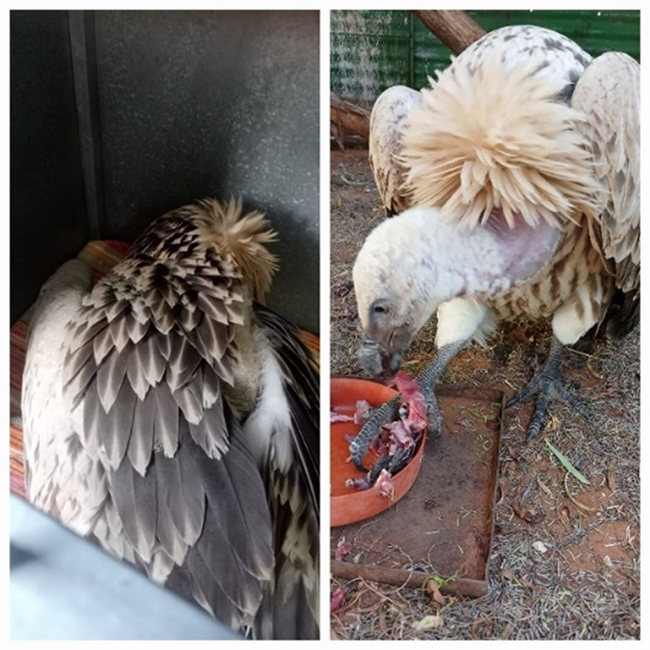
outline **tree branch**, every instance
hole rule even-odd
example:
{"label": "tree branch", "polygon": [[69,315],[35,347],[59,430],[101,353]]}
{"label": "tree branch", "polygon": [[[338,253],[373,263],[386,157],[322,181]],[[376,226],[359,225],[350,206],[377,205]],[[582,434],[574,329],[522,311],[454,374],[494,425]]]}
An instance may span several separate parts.
{"label": "tree branch", "polygon": [[413,10],[424,24],[440,41],[446,45],[456,54],[461,52],[487,32],[479,25],[464,11],[440,10]]}

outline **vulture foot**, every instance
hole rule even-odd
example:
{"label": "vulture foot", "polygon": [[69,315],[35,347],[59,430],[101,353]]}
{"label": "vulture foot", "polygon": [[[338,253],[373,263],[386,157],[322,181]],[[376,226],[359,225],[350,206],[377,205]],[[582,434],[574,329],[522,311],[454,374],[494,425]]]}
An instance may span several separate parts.
{"label": "vulture foot", "polygon": [[386,469],[389,473],[393,476],[404,468],[408,463],[413,455],[414,447],[400,449],[393,455],[380,457],[373,467],[368,473],[368,482],[370,486],[374,485],[382,470]]}
{"label": "vulture foot", "polygon": [[559,362],[561,358],[564,346],[554,338],[552,342],[549,356],[544,364],[535,374],[529,384],[506,403],[506,409],[526,399],[537,393],[538,397],[534,413],[527,432],[527,440],[531,440],[539,433],[546,418],[549,402],[556,396],[561,398],[588,420],[590,416],[589,412],[583,404],[572,395],[565,385],[559,370]]}
{"label": "vulture foot", "polygon": [[441,437],[442,429],[442,417],[439,409],[434,387],[430,386],[424,393],[424,387],[422,388],[425,399],[425,403],[427,408],[427,422],[428,432],[431,437],[431,440],[437,440]]}
{"label": "vulture foot", "polygon": [[360,431],[351,442],[349,447],[352,461],[359,471],[366,472],[370,471],[362,464],[363,459],[367,452],[370,445],[377,437],[383,425],[387,424],[397,416],[401,400],[400,395],[398,395],[378,408],[372,410],[371,414]]}

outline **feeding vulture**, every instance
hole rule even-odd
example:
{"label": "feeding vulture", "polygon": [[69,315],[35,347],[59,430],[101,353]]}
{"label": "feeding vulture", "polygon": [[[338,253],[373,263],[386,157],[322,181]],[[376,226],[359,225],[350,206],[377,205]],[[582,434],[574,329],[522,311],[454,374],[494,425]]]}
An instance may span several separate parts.
{"label": "feeding vulture", "polygon": [[[400,205],[410,206],[398,217],[382,222],[367,238],[355,262],[353,276],[363,334],[360,357],[363,366],[373,376],[391,376],[398,370],[406,347],[421,327],[437,312],[437,357],[419,377],[428,401],[430,429],[439,434],[441,423],[434,392],[435,382],[447,363],[472,340],[483,340],[500,320],[524,315],[534,319],[551,318],[553,334],[549,358],[527,387],[508,402],[509,406],[538,392],[537,405],[528,430],[529,439],[541,430],[549,400],[556,394],[587,414],[562,383],[558,367],[563,347],[577,342],[590,328],[601,327],[611,337],[621,337],[634,328],[639,319],[640,270],[639,223],[639,111],[640,75],[638,63],[624,53],[608,52],[594,59],[571,40],[553,31],[533,26],[510,26],[490,32],[462,52],[428,89],[422,90],[420,106],[411,99],[412,91],[387,90],[373,111],[371,142],[394,142],[396,147],[382,158],[382,170],[373,157],[375,175],[386,206],[395,204],[395,184],[380,180],[406,174]],[[379,422],[393,416],[394,402],[376,414],[351,445],[352,457],[358,466]],[[395,111],[385,109],[391,102],[398,105]],[[404,124],[400,138],[393,135]]]}
{"label": "feeding vulture", "polygon": [[93,538],[114,555],[144,568],[151,578],[195,600],[218,619],[257,638],[318,638],[318,463],[318,383],[315,358],[296,336],[296,330],[279,316],[257,304],[269,289],[277,260],[264,246],[276,237],[261,212],[243,212],[241,202],[205,200],[159,217],[134,243],[127,256],[93,287],[91,269],[79,259],[65,263],[43,287],[32,323],[26,361],[22,402],[28,497],[37,506],[81,534]]}

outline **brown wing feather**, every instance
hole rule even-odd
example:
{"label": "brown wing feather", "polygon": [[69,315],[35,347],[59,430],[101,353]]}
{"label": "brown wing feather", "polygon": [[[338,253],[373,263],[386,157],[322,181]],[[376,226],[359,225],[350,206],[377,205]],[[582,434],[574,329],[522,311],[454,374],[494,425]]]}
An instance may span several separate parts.
{"label": "brown wing feather", "polygon": [[409,207],[409,197],[403,186],[405,175],[404,165],[397,158],[402,151],[404,131],[407,127],[411,111],[421,103],[421,94],[405,86],[394,86],[383,92],[376,101],[373,107],[370,120],[369,151],[370,164],[383,205],[390,214],[399,214]]}
{"label": "brown wing feather", "polygon": [[608,330],[613,333],[624,334],[635,326],[639,318],[640,273],[640,66],[635,60],[623,53],[609,52],[595,59],[588,67],[576,86],[572,99],[572,107],[581,111],[587,119],[577,125],[587,138],[593,158],[596,175],[606,192],[607,200],[601,216],[593,225],[595,242],[607,264],[614,274],[619,293],[614,304],[614,319],[608,323]]}

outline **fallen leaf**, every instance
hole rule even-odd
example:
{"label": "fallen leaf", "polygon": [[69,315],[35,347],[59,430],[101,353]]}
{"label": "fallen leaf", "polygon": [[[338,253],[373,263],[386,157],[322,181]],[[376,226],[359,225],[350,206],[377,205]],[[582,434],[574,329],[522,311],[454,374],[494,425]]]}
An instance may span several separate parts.
{"label": "fallen leaf", "polygon": [[597,379],[602,381],[604,379],[603,375],[602,375],[598,373],[592,368],[590,359],[589,361],[588,359],[586,365],[590,373]]}
{"label": "fallen leaf", "polygon": [[616,489],[616,476],[615,461],[611,459],[607,472],[607,484],[609,489],[614,493]]}
{"label": "fallen leaf", "polygon": [[382,633],[387,634],[389,630],[388,625],[386,619],[386,614],[385,609],[383,606],[379,608],[378,619],[380,629]]}
{"label": "fallen leaf", "polygon": [[347,594],[348,589],[344,586],[341,586],[335,590],[331,597],[330,610],[331,613],[335,613],[341,609],[345,601]]}
{"label": "fallen leaf", "polygon": [[548,549],[544,543],[540,541],[535,541],[532,545],[533,549],[534,549],[540,553],[545,554],[548,550]]}
{"label": "fallen leaf", "polygon": [[508,446],[507,449],[508,453],[513,460],[518,461],[520,457],[520,454],[515,451],[513,446]]}
{"label": "fallen leaf", "polygon": [[489,550],[490,552],[489,546],[485,541],[482,535],[476,534],[475,533],[474,537],[477,547],[481,556],[487,562],[489,555]]}
{"label": "fallen leaf", "polygon": [[535,586],[533,582],[524,578],[520,578],[519,580],[522,585],[523,586],[531,591],[535,590]]}
{"label": "fallen leaf", "polygon": [[444,620],[442,616],[438,615],[427,615],[422,619],[412,624],[413,629],[417,631],[422,631],[434,629],[439,629],[444,624]]}
{"label": "fallen leaf", "polygon": [[567,505],[562,505],[558,510],[558,517],[568,531],[571,529],[570,516],[570,511]]}
{"label": "fallen leaf", "polygon": [[584,484],[589,485],[589,480],[585,478],[585,476],[575,468],[564,454],[563,454],[556,448],[552,444],[548,439],[544,439],[547,445],[551,451],[565,468],[569,472],[579,481]]}
{"label": "fallen leaf", "polygon": [[545,517],[544,513],[537,513],[534,509],[522,508],[517,506],[513,506],[513,510],[518,517],[526,522],[534,525],[540,523]]}
{"label": "fallen leaf", "polygon": [[483,617],[475,620],[472,624],[471,629],[471,636],[474,640],[491,638],[494,628],[494,623],[492,619]]}
{"label": "fallen leaf", "polygon": [[502,571],[502,575],[504,579],[511,581],[515,578],[514,573],[509,569],[505,569]]}
{"label": "fallen leaf", "polygon": [[342,283],[338,285],[333,289],[334,294],[339,297],[344,297],[350,293],[351,287],[349,283]]}
{"label": "fallen leaf", "polygon": [[429,579],[426,584],[426,589],[427,593],[433,601],[443,607],[446,603],[446,599],[440,591],[439,585],[435,580]]}
{"label": "fallen leaf", "polygon": [[598,507],[589,506],[581,502],[574,497],[571,493],[568,486],[569,471],[565,475],[564,485],[566,494],[574,505],[583,510],[587,512],[598,512]]}
{"label": "fallen leaf", "polygon": [[506,487],[508,482],[506,478],[502,477],[497,484],[500,494],[498,501],[496,503],[497,506],[502,505],[505,500],[506,492]]}
{"label": "fallen leaf", "polygon": [[549,487],[545,485],[539,476],[537,476],[537,482],[539,486],[548,496],[552,497],[553,493]]}
{"label": "fallen leaf", "polygon": [[506,623],[500,635],[500,639],[504,639],[502,640],[508,639],[509,636],[512,628],[512,624],[510,622],[506,622]]}
{"label": "fallen leaf", "polygon": [[559,428],[559,420],[555,415],[551,414],[543,430],[545,433],[549,433],[555,431]]}

